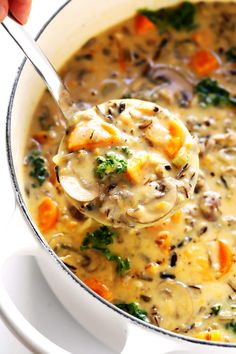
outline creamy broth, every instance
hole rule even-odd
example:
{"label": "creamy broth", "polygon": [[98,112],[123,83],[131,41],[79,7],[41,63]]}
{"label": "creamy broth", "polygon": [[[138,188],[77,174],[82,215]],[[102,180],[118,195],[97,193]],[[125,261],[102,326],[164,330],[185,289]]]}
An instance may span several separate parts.
{"label": "creamy broth", "polygon": [[236,214],[235,209],[236,191],[236,123],[235,119],[236,31],[236,4],[219,3],[190,5],[185,3],[177,8],[165,10],[160,19],[160,13],[146,12],[122,23],[91,39],[66,63],[61,72],[62,77],[81,109],[85,109],[109,100],[119,98],[125,102],[127,98],[147,100],[167,108],[181,118],[193,136],[198,138],[200,150],[200,172],[193,196],[183,207],[161,223],[142,229],[116,229],[108,228],[82,215],[65,196],[57,177],[52,159],[57,152],[59,143],[65,131],[65,123],[48,92],[44,94],[32,119],[32,124],[26,144],[25,173],[25,189],[28,196],[28,206],[36,222],[49,244],[68,267],[91,288],[107,300],[143,320],[179,333],[203,339],[236,342],[236,254]]}

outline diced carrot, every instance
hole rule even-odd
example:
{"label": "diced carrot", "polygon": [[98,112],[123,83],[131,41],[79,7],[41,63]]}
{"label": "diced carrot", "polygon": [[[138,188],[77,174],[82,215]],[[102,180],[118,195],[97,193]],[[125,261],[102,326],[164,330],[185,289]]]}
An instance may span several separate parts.
{"label": "diced carrot", "polygon": [[192,70],[199,76],[206,76],[210,74],[212,72],[219,68],[219,61],[216,56],[216,55],[211,52],[211,51],[206,50],[202,50],[197,52],[191,57],[189,64]]}
{"label": "diced carrot", "polygon": [[33,134],[33,139],[34,139],[39,143],[43,145],[44,144],[48,141],[48,136],[47,132],[43,131],[40,131]]}
{"label": "diced carrot", "polygon": [[92,121],[92,123],[85,125],[84,123],[80,124],[81,123],[77,124],[73,131],[70,134],[68,141],[68,148],[70,152],[76,151],[83,148],[86,149],[90,149],[112,145],[117,144],[120,140],[117,130],[109,124],[103,123],[101,125],[97,124],[95,125]]}
{"label": "diced carrot", "polygon": [[212,33],[206,30],[202,30],[204,31],[200,31],[193,33],[192,38],[193,41],[201,48],[206,49],[211,47],[213,42]]}
{"label": "diced carrot", "polygon": [[170,233],[167,231],[162,231],[158,233],[155,243],[165,252],[169,252],[170,246]]}
{"label": "diced carrot", "polygon": [[171,222],[174,223],[179,223],[181,221],[182,217],[182,212],[181,210],[177,210],[171,217]]}
{"label": "diced carrot", "polygon": [[111,292],[106,284],[105,284],[101,281],[95,278],[89,278],[84,281],[84,282],[87,286],[95,292],[106,300],[109,301],[111,301],[112,297],[113,297]]}
{"label": "diced carrot", "polygon": [[127,178],[133,183],[136,184],[140,183],[140,182],[142,178],[142,173],[141,173],[143,169],[147,164],[149,160],[149,155],[147,154],[143,154],[143,155],[136,157],[133,158],[129,161],[126,173]]}
{"label": "diced carrot", "polygon": [[169,141],[166,144],[164,149],[166,153],[170,158],[174,158],[182,146],[184,141],[184,134],[182,129],[178,124],[178,123],[173,120],[169,123],[169,127],[168,127],[170,135]]}
{"label": "diced carrot", "polygon": [[222,336],[219,330],[212,330],[210,331],[203,331],[196,334],[196,338],[204,340],[215,341],[222,341]]}
{"label": "diced carrot", "polygon": [[182,146],[183,144],[180,138],[181,137],[173,137],[173,138],[169,140],[165,147],[165,151],[170,158],[173,158],[178,152]]}
{"label": "diced carrot", "polygon": [[176,121],[172,120],[169,123],[168,129],[170,134],[171,134],[171,136],[175,137],[179,137],[183,138],[183,132],[182,128]]}
{"label": "diced carrot", "polygon": [[229,246],[225,241],[219,240],[218,241],[218,247],[219,245],[218,251],[220,267],[219,274],[220,272],[219,278],[227,273],[228,273],[231,268],[233,261],[233,255],[231,250]]}
{"label": "diced carrot", "polygon": [[41,231],[44,232],[48,231],[53,228],[56,224],[58,220],[59,216],[59,210],[57,202],[48,197],[47,196],[41,203],[38,208],[38,224]]}
{"label": "diced carrot", "polygon": [[154,23],[150,21],[147,17],[141,14],[137,14],[135,18],[135,24],[134,22],[135,28],[135,34],[140,35],[141,35],[145,34],[151,30],[153,30],[155,27]]}

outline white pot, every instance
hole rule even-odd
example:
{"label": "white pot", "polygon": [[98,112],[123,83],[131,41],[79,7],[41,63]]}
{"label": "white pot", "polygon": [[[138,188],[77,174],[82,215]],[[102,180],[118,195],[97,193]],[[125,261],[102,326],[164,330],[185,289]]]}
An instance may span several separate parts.
{"label": "white pot", "polygon": [[[7,149],[11,175],[18,202],[8,235],[1,244],[5,259],[16,253],[34,254],[43,273],[53,291],[68,311],[90,332],[113,349],[116,353],[148,353],[165,354],[169,353],[190,354],[209,354],[236,353],[236,345],[221,343],[201,341],[186,337],[158,328],[127,315],[95,294],[69,271],[49,247],[41,236],[26,207],[22,171],[22,163],[26,138],[30,121],[35,108],[44,89],[44,85],[29,63],[23,63],[16,79],[10,100],[7,121]],[[131,16],[141,7],[149,7],[154,8],[171,5],[176,2],[171,0],[85,0],[87,1],[73,0],[63,7],[46,25],[40,35],[39,43],[49,58],[58,69],[85,41],[105,29]],[[0,314],[7,325],[26,346],[35,353],[64,354],[68,352],[52,343],[44,337],[25,320],[15,307],[8,296],[2,284],[0,284]]]}

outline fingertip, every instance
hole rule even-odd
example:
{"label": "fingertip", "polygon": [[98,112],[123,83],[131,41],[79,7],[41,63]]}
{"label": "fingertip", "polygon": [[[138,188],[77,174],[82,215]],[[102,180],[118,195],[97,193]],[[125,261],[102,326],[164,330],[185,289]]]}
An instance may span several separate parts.
{"label": "fingertip", "polygon": [[4,5],[0,4],[0,22],[2,22],[7,15],[8,12],[6,7]]}
{"label": "fingertip", "polygon": [[30,13],[31,7],[31,0],[17,0],[13,1],[11,0],[10,3],[10,10],[12,14],[19,23],[23,25],[26,24]]}

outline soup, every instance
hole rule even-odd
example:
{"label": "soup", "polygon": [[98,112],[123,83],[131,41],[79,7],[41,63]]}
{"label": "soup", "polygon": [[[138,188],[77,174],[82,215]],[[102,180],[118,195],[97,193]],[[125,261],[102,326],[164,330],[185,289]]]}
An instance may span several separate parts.
{"label": "soup", "polygon": [[[65,122],[48,92],[43,95],[34,115],[26,144],[25,164],[25,190],[28,197],[28,206],[36,223],[51,247],[68,267],[73,272],[94,291],[123,310],[142,320],[178,333],[203,339],[230,342],[236,342],[236,270],[235,259],[236,244],[235,237],[236,229],[235,196],[236,182],[235,98],[236,52],[236,5],[231,3],[192,4],[185,2],[176,7],[154,11],[143,9],[134,17],[89,40],[62,68],[61,76],[82,110],[106,101],[119,98],[125,103],[128,98],[147,100],[164,107],[179,115],[193,136],[198,138],[200,150],[200,172],[193,197],[170,217],[145,229],[114,229],[98,223],[80,213],[64,194],[52,159],[65,132]],[[180,178],[186,173],[185,163],[182,167]],[[128,149],[122,153],[130,154]]]}

